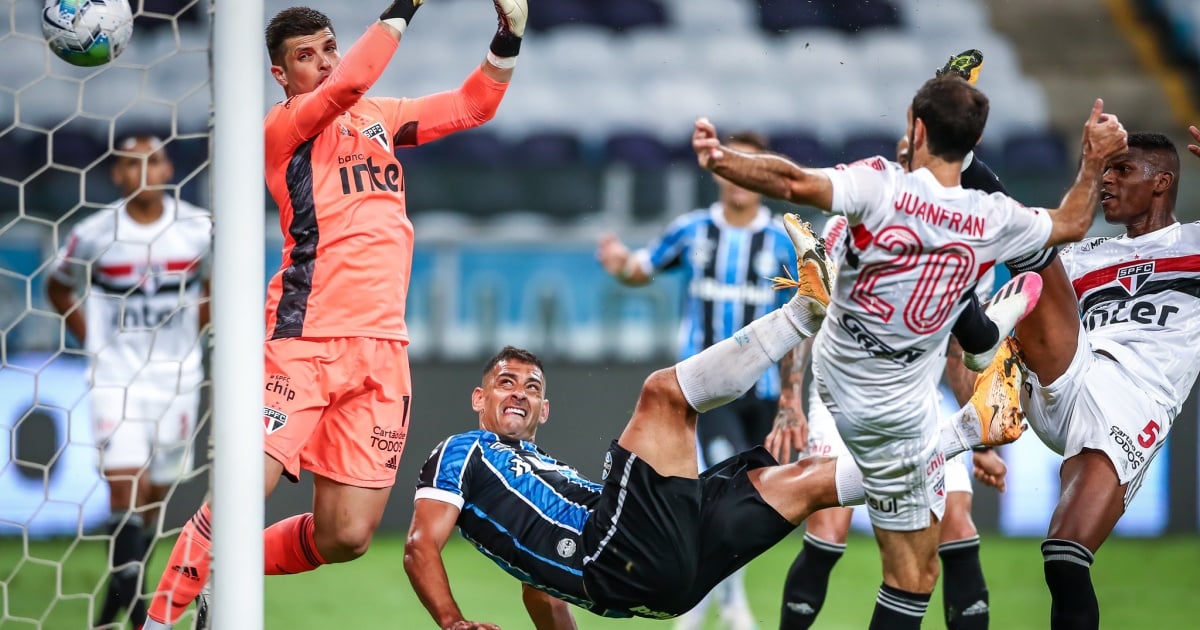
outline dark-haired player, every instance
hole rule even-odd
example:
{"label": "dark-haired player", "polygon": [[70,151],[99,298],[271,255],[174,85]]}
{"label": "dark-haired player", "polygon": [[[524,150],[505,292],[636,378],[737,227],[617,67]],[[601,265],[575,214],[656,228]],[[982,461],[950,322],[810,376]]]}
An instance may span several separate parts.
{"label": "dark-haired player", "polygon": [[[526,0],[495,0],[499,26],[485,59],[457,89],[417,98],[387,98],[363,96],[385,69],[422,0],[395,0],[342,58],[330,18],[305,6],[286,9],[272,17],[265,34],[272,74],[287,98],[270,109],[265,120],[266,182],[279,211],[284,238],[283,264],[268,286],[265,355],[265,493],[270,495],[282,475],[295,482],[302,468],[314,473],[314,511],[277,522],[265,530],[265,574],[305,573],[323,564],[350,561],[365,553],[386,506],[406,437],[412,400],[404,312],[412,258],[413,230],[406,214],[403,171],[393,152],[397,147],[421,144],[485,123],[495,114],[510,81],[526,23]],[[211,513],[206,503],[182,530],[151,605],[147,629],[170,627],[201,592],[210,571]]]}

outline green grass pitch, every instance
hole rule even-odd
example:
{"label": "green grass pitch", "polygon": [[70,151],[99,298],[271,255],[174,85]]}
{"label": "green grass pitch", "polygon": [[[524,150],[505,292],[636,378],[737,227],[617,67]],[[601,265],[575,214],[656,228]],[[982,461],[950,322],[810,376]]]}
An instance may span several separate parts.
{"label": "green grass pitch", "polygon": [[[265,581],[266,628],[282,630],[342,628],[434,628],[410,587],[402,565],[403,538],[395,534],[377,537],[368,555],[352,563],[330,566],[305,575],[271,577]],[[1196,628],[1200,614],[1200,536],[1155,539],[1113,539],[1104,546],[1093,569],[1104,628]],[[71,540],[32,541],[26,551],[21,540],[0,538],[0,628],[6,630],[22,628],[79,629],[88,628],[89,594],[101,589],[105,544],[92,539],[72,545]],[[983,562],[990,590],[992,628],[1045,628],[1048,624],[1049,599],[1043,583],[1038,540],[983,536]],[[447,566],[458,601],[469,618],[497,623],[505,629],[530,628],[521,606],[519,585],[456,536],[445,551]],[[848,551],[835,570],[817,628],[865,628],[869,620],[880,579],[875,545],[869,538],[854,537]],[[747,582],[752,606],[763,630],[776,628],[781,584],[801,540],[796,534],[748,566]],[[582,629],[670,628],[670,622],[602,619],[576,609],[576,617]],[[942,629],[940,591],[936,592],[924,627]],[[169,541],[161,542],[152,560],[151,575],[156,579],[169,553]],[[707,628],[718,628],[713,612]]]}

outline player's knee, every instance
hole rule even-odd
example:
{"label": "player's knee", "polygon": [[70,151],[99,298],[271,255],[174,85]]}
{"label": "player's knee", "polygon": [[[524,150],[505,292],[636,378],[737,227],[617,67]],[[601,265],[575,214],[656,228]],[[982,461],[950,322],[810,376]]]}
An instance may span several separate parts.
{"label": "player's knee", "polygon": [[328,562],[333,563],[348,562],[364,555],[367,551],[373,536],[374,528],[358,523],[347,526],[343,526],[331,534],[325,544],[321,545],[320,537],[318,537],[318,548],[323,558]]}
{"label": "player's knee", "polygon": [[641,401],[659,404],[665,404],[677,399],[682,401],[682,393],[674,369],[670,368],[655,371],[644,381],[641,392]]}

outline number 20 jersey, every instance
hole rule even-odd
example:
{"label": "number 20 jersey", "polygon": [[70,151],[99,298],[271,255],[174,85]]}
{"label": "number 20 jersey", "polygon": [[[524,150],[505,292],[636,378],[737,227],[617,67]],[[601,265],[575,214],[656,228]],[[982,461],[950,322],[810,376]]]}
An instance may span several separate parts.
{"label": "number 20 jersey", "polygon": [[911,172],[880,156],[822,171],[832,180],[833,198],[830,213],[846,216],[849,228],[830,306],[814,347],[815,370],[844,414],[900,436],[916,435],[924,424],[935,421],[939,410],[937,384],[944,366],[943,350],[952,326],[965,307],[964,296],[997,262],[1042,249],[1048,240],[1053,223],[1045,209],[1029,208],[1002,194],[942,186],[926,168]]}
{"label": "number 20 jersey", "polygon": [[92,377],[94,385],[126,386],[135,382],[158,383],[164,388],[175,389],[177,381],[198,383],[202,375],[201,348],[198,338],[202,264],[209,254],[212,225],[208,211],[167,196],[162,217],[152,224],[140,224],[128,216],[123,201],[106,208],[77,223],[59,253],[53,274],[58,280],[72,287],[86,286],[86,349],[91,357]]}
{"label": "number 20 jersey", "polygon": [[1118,361],[1144,392],[1177,416],[1200,370],[1200,274],[1200,223],[1175,224],[1134,238],[1124,236],[1090,239],[1063,249],[1060,257],[1080,304],[1082,322],[1093,350],[1106,352]]}

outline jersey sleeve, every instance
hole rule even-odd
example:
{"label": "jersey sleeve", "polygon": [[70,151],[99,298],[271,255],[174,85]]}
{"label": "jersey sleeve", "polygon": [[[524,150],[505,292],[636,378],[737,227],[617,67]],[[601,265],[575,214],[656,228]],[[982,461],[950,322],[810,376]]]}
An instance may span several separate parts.
{"label": "jersey sleeve", "polygon": [[694,221],[692,215],[683,215],[672,221],[663,233],[653,240],[642,250],[646,253],[642,256],[645,263],[647,273],[652,273],[672,268],[681,265],[692,242],[692,228]]}
{"label": "jersey sleeve", "polygon": [[466,79],[459,88],[416,98],[375,98],[374,100],[384,112],[385,124],[394,131],[393,147],[415,146],[426,143],[456,132],[480,126],[495,116],[509,83],[497,81],[486,76],[478,66]]}
{"label": "jersey sleeve", "polygon": [[469,434],[460,434],[448,438],[436,447],[422,467],[419,476],[414,500],[431,499],[451,504],[461,509],[468,494],[469,468],[472,453],[479,447],[477,438]]}
{"label": "jersey sleeve", "polygon": [[851,226],[863,223],[866,214],[873,211],[882,212],[884,208],[890,205],[891,192],[899,166],[877,156],[844,166],[821,169],[830,179],[833,190],[832,202],[829,213],[846,216]]}
{"label": "jersey sleeve", "polygon": [[988,196],[988,203],[992,204],[985,215],[989,217],[1005,217],[1003,228],[998,244],[999,248],[998,260],[1007,260],[1042,250],[1046,245],[1052,230],[1053,223],[1048,211],[1042,208],[1028,207],[1005,195],[997,193]]}
{"label": "jersey sleeve", "polygon": [[323,83],[311,92],[293,96],[272,108],[268,115],[265,127],[267,148],[275,147],[286,151],[317,135],[339,115],[346,111],[362,97],[381,75],[397,48],[398,42],[377,24],[370,27],[362,37],[349,49],[336,68]]}
{"label": "jersey sleeve", "polygon": [[989,194],[998,192],[1006,195],[1009,193],[998,176],[976,155],[972,153],[971,158],[961,175],[961,184],[962,188],[979,190]]}
{"label": "jersey sleeve", "polygon": [[52,269],[52,276],[55,280],[73,288],[83,285],[87,280],[88,267],[94,260],[96,256],[94,245],[84,238],[84,231],[81,224],[77,224],[69,233],[66,241],[58,250]]}

